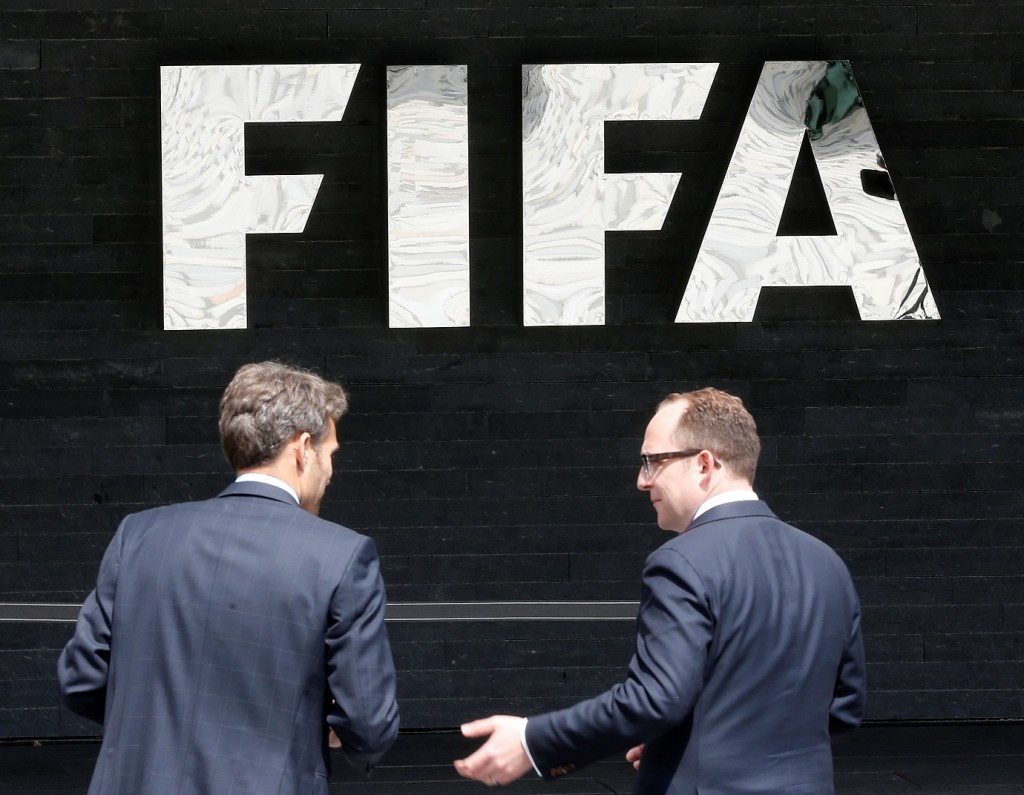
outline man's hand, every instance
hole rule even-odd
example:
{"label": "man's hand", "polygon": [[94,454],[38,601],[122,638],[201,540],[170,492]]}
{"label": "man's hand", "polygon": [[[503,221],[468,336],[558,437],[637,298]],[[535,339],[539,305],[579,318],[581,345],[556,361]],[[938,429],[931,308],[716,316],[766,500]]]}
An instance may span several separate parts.
{"label": "man's hand", "polygon": [[469,757],[454,761],[454,767],[463,777],[477,780],[490,786],[505,785],[519,778],[531,769],[532,765],[522,745],[521,736],[524,718],[504,715],[498,715],[461,725],[463,736],[470,738],[488,737],[487,741]]}
{"label": "man's hand", "polygon": [[626,761],[633,764],[634,769],[639,770],[641,757],[645,746],[641,744],[630,749],[626,755]]}

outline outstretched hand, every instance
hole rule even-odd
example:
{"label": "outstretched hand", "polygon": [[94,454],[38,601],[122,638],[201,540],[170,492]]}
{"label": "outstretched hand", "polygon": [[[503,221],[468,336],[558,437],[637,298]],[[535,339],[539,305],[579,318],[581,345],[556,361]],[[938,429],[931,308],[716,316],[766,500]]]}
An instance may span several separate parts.
{"label": "outstretched hand", "polygon": [[524,718],[505,715],[497,715],[463,724],[461,728],[463,736],[470,738],[488,738],[484,744],[468,757],[455,761],[454,766],[462,777],[477,780],[489,786],[505,785],[521,777],[531,769],[532,765],[523,747],[521,736]]}

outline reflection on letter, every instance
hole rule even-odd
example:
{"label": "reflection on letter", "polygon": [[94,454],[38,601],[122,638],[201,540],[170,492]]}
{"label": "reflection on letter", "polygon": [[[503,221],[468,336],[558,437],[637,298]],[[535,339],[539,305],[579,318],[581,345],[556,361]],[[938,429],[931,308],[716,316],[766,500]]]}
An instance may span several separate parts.
{"label": "reflection on letter", "polygon": [[470,318],[469,281],[469,186],[467,92],[466,66],[406,66],[387,68],[387,118],[389,326],[394,327],[468,326]]}
{"label": "reflection on letter", "polygon": [[[765,64],[676,318],[676,322],[752,321],[762,286],[850,286],[863,320],[935,319],[939,317],[899,203],[895,200],[872,128],[847,62],[770,62]],[[808,136],[838,235],[778,237],[777,231],[804,135]]]}
{"label": "reflection on letter", "polygon": [[680,177],[676,174],[604,174],[604,122],[611,120],[694,120],[700,117],[718,64],[524,65],[523,69],[523,255],[524,325],[601,325],[605,319],[605,230],[660,230]]}
{"label": "reflection on letter", "polygon": [[186,66],[161,68],[161,97],[164,285],[164,326],[167,330],[246,328],[245,236],[249,233],[297,233],[303,230],[323,175],[245,176],[244,125],[248,122],[289,122],[341,120],[359,65]]}

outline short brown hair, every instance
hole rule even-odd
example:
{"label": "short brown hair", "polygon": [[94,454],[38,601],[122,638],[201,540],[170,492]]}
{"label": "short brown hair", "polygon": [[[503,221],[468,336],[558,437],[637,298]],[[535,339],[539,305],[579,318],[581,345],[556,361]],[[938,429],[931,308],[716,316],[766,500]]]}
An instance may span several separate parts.
{"label": "short brown hair", "polygon": [[309,432],[315,445],[321,443],[329,431],[328,419],[336,421],[347,411],[347,397],[342,387],[310,372],[274,361],[243,365],[235,374],[221,398],[219,427],[222,447],[229,462],[236,472],[264,464],[275,458],[285,442],[304,432]]}
{"label": "short brown hair", "polygon": [[705,388],[697,391],[670,394],[658,405],[658,410],[680,401],[685,401],[686,407],[681,415],[676,435],[682,445],[710,450],[733,472],[753,483],[761,447],[755,421],[740,398],[715,388]]}

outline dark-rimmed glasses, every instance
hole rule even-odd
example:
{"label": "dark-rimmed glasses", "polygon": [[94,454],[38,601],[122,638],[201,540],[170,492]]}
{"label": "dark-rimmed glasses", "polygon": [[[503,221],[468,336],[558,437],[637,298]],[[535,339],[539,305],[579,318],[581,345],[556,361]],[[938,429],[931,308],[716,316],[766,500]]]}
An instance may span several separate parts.
{"label": "dark-rimmed glasses", "polygon": [[699,448],[680,451],[641,454],[642,463],[641,467],[645,478],[649,480],[653,478],[654,472],[654,468],[652,464],[665,460],[690,457],[699,454],[705,448]]}

